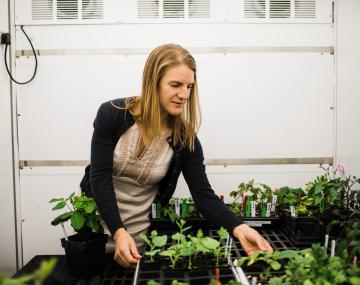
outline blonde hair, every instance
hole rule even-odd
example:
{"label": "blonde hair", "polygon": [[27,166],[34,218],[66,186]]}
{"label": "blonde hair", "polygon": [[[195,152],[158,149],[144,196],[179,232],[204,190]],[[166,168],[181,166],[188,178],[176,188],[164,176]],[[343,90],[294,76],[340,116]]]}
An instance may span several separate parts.
{"label": "blonde hair", "polygon": [[[192,152],[194,149],[194,143],[196,135],[200,125],[201,118],[198,96],[198,87],[196,77],[196,62],[190,53],[185,49],[179,45],[171,44],[165,44],[154,49],[150,54],[145,64],[143,72],[142,88],[141,97],[130,99],[126,101],[126,107],[136,120],[140,122],[142,132],[146,139],[150,141],[160,135],[160,114],[159,85],[161,80],[169,68],[184,64],[194,72],[194,85],[190,92],[190,96],[186,103],[183,112],[178,116],[169,116],[169,125],[172,129],[172,137],[174,145],[178,144],[182,147],[188,147]],[[140,111],[138,114],[134,111],[137,104],[140,104]]]}

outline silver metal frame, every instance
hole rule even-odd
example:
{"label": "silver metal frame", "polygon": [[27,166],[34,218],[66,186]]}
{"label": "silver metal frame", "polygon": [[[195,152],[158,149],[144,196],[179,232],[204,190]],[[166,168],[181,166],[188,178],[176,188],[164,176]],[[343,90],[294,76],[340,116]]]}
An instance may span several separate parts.
{"label": "silver metal frame", "polygon": [[[237,159],[205,159],[204,162],[205,165],[220,165],[224,166],[233,165],[278,165],[285,164],[289,165],[296,164],[294,165],[313,164],[325,164],[332,165],[334,160],[332,157],[308,157],[306,158],[259,158]],[[19,166],[21,170],[25,167],[49,167],[80,166],[85,166],[89,164],[89,160],[19,160]]]}
{"label": "silver metal frame", "polygon": [[[334,47],[330,46],[318,47],[289,47],[285,46],[271,47],[258,47],[246,46],[244,47],[188,47],[188,50],[192,53],[201,53],[205,54],[214,53],[221,53],[225,54],[230,53],[325,53],[334,54]],[[36,49],[35,51],[37,56],[55,56],[78,55],[139,55],[148,54],[152,49],[140,48],[81,48],[79,49]],[[33,56],[33,50],[16,50],[16,57],[26,57]]]}

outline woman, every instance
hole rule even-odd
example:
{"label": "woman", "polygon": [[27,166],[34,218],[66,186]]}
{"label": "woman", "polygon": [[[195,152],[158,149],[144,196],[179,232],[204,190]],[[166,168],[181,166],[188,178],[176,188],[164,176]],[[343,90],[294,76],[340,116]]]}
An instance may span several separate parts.
{"label": "woman", "polygon": [[198,209],[209,222],[223,226],[238,239],[248,255],[256,251],[272,251],[271,246],[258,232],[251,228],[230,212],[214,193],[206,176],[201,145],[195,134],[199,125],[199,111],[195,61],[189,52],[180,46],[172,44],[167,44],[155,48],[150,54],[146,62],[143,73],[142,92],[140,97],[113,100],[102,104],[98,111],[95,121],[91,150],[90,186],[100,213],[114,241],[114,259],[124,267],[133,267],[141,257],[137,247],[142,243],[138,235],[145,233],[150,223],[149,216],[151,205],[155,199],[165,206],[174,192],[179,175],[182,172]]}

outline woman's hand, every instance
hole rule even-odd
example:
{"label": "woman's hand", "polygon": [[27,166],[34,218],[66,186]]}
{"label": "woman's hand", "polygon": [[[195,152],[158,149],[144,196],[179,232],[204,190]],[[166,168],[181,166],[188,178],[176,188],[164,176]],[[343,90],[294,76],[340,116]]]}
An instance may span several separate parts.
{"label": "woman's hand", "polygon": [[113,238],[115,242],[115,249],[114,260],[118,263],[125,268],[134,267],[135,267],[137,263],[141,257],[139,253],[134,240],[127,232],[124,228],[119,228],[115,233],[113,237]]}
{"label": "woman's hand", "polygon": [[257,251],[262,252],[268,252],[272,253],[274,251],[273,250],[269,243],[254,229],[250,227],[246,224],[242,224],[236,227],[235,227],[233,231],[233,235],[240,241],[241,245],[245,251],[247,255],[251,255]]}

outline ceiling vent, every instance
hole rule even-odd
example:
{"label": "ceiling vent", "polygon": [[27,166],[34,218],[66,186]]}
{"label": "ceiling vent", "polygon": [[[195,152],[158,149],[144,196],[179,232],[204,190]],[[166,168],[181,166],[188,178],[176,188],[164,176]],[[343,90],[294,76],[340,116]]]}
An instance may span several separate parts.
{"label": "ceiling vent", "polygon": [[245,18],[265,18],[265,0],[245,0],[244,5],[244,14]]}
{"label": "ceiling vent", "polygon": [[190,19],[206,19],[210,18],[210,0],[137,0],[137,18],[140,19]]}
{"label": "ceiling vent", "polygon": [[[244,19],[271,19],[284,21],[280,19],[316,19],[317,15],[317,5],[319,5],[320,0],[241,0],[243,4],[243,10],[242,14]],[[326,4],[325,0],[321,0],[321,2]]]}
{"label": "ceiling vent", "polygon": [[78,1],[76,0],[57,0],[56,3],[56,11],[57,19],[61,20],[70,19],[78,19]]}
{"label": "ceiling vent", "polygon": [[31,6],[32,14],[32,19],[35,20],[51,20],[53,17],[53,1],[51,0],[32,0],[32,8]]}
{"label": "ceiling vent", "polygon": [[71,20],[103,19],[103,0],[80,0],[82,1],[74,0],[32,0],[32,20],[59,20],[59,22]]}
{"label": "ceiling vent", "polygon": [[315,18],[316,16],[316,0],[295,0],[295,18]]}
{"label": "ceiling vent", "polygon": [[272,18],[290,18],[291,12],[291,5],[290,0],[271,0],[270,3],[270,12],[269,17]]}

